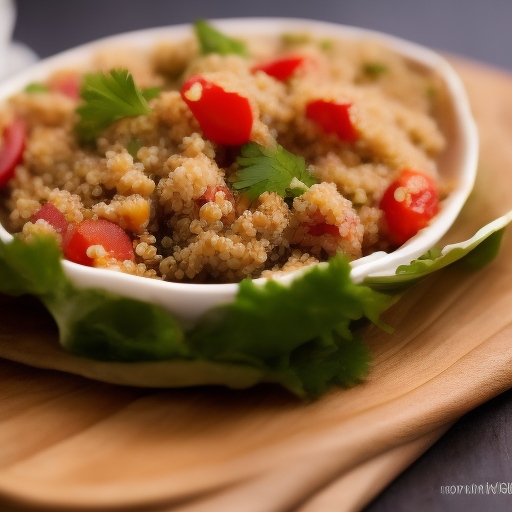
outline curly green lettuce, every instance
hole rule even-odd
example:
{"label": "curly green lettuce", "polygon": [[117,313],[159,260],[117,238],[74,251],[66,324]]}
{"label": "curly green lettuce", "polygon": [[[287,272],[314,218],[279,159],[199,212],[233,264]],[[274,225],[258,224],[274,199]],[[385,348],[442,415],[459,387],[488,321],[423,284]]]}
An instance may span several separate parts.
{"label": "curly green lettuce", "polygon": [[[272,280],[261,286],[247,280],[240,284],[240,290],[233,303],[221,306],[212,311],[191,331],[185,332],[173,316],[158,306],[96,289],[78,289],[69,281],[62,268],[60,251],[53,238],[42,236],[27,244],[16,238],[10,244],[0,243],[0,292],[12,295],[30,294],[39,298],[56,320],[61,346],[71,354],[103,361],[130,362],[163,361],[210,362],[204,382],[197,376],[195,383],[208,384],[213,364],[226,372],[246,368],[251,375],[251,385],[258,382],[277,382],[299,395],[315,394],[326,389],[332,383],[350,385],[366,376],[370,357],[367,348],[351,331],[351,321],[366,317],[378,323],[380,314],[393,303],[394,298],[353,283],[350,278],[350,264],[340,256],[333,258],[327,266],[313,268],[287,287]],[[225,384],[236,388],[231,375],[226,375]],[[202,366],[190,364],[191,373]],[[219,383],[219,371],[214,382]]]}
{"label": "curly green lettuce", "polygon": [[433,272],[457,262],[472,270],[477,270],[492,260],[498,252],[504,228],[512,219],[510,213],[485,227],[468,241],[446,247],[441,251],[433,249],[408,265],[399,267],[394,275],[369,277],[361,284],[355,284],[350,277],[350,263],[341,256],[307,270],[286,286],[270,279],[263,284],[247,280],[241,282],[234,302],[214,308],[192,330],[186,331],[172,315],[157,305],[123,297],[100,289],[78,289],[68,279],[61,264],[61,252],[53,238],[39,235],[30,244],[17,239],[7,244],[0,241],[0,293],[16,296],[30,294],[39,298],[56,320],[61,347],[74,356],[115,363],[111,369],[103,362],[94,377],[110,382],[116,373],[115,381],[135,385],[144,385],[146,377],[162,386],[177,387],[193,385],[223,385],[233,388],[246,388],[261,382],[277,383],[299,396],[319,396],[333,385],[350,386],[361,381],[367,374],[371,356],[356,327],[365,318],[391,333],[390,328],[380,320],[380,315],[400,298],[404,290]]}

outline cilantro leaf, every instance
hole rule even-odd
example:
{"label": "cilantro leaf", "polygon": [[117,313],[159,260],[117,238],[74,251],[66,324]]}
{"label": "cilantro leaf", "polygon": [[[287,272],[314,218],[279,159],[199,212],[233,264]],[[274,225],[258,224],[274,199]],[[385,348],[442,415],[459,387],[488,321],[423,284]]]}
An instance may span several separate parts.
{"label": "cilantro leaf", "polygon": [[398,268],[396,275],[367,277],[363,284],[354,284],[350,277],[350,264],[340,255],[325,263],[309,269],[286,286],[270,280],[263,285],[247,280],[240,283],[239,292],[232,303],[215,308],[191,331],[184,333],[174,318],[158,306],[123,297],[101,290],[75,288],[64,273],[60,261],[61,253],[53,237],[38,236],[29,244],[16,239],[7,245],[0,241],[0,292],[15,295],[30,294],[38,296],[55,318],[62,347],[75,355],[116,363],[113,367],[106,363],[91,366],[85,358],[82,366],[74,360],[67,366],[61,362],[59,367],[101,380],[126,384],[177,387],[205,384],[220,384],[239,389],[261,382],[278,383],[299,396],[317,396],[333,385],[351,386],[362,379],[368,371],[370,356],[367,348],[354,333],[354,321],[365,317],[389,332],[389,328],[380,320],[380,315],[401,297],[400,292],[432,272],[459,261],[467,268],[476,269],[489,262],[497,253],[505,226],[512,221],[512,211],[486,226],[466,242],[445,247],[442,251],[432,249],[410,264]]}
{"label": "cilantro leaf", "polygon": [[201,19],[194,22],[194,30],[200,44],[202,54],[204,55],[212,53],[217,53],[221,55],[236,54],[245,57],[249,56],[244,43],[235,39],[229,37],[223,34],[207,22]]}
{"label": "cilantro leaf", "polygon": [[50,89],[46,86],[42,84],[36,82],[32,82],[25,87],[24,91],[28,94],[48,93]]}
{"label": "cilantro leaf", "polygon": [[134,117],[152,113],[142,92],[136,85],[131,74],[125,69],[111,70],[108,76],[100,72],[85,75],[80,94],[85,103],[76,109],[81,118],[76,127],[80,139],[84,141],[90,141],[98,137],[108,126],[125,117]]}
{"label": "cilantro leaf", "polygon": [[126,148],[128,152],[134,159],[138,157],[137,156],[139,150],[143,145],[143,143],[141,139],[133,139],[127,144]]}
{"label": "cilantro leaf", "polygon": [[309,187],[319,181],[307,171],[304,158],[294,155],[277,144],[274,150],[269,149],[255,143],[250,142],[241,147],[242,156],[237,158],[237,163],[242,167],[230,179],[235,189],[242,190],[248,194],[251,199],[255,199],[265,191],[275,192],[284,197],[295,197],[303,194]]}
{"label": "cilantro leaf", "polygon": [[378,275],[366,277],[363,283],[373,289],[388,292],[397,292],[405,289],[420,281],[433,272],[459,261],[467,270],[479,270],[491,261],[498,253],[505,227],[512,221],[512,211],[480,229],[473,237],[464,242],[446,246],[442,251],[436,248],[431,249],[409,264],[399,266],[394,275]]}
{"label": "cilantro leaf", "polygon": [[291,32],[287,33],[283,33],[281,37],[281,41],[284,46],[290,46],[303,45],[309,43],[312,39],[311,35],[307,33],[303,32]]}
{"label": "cilantro leaf", "polygon": [[142,94],[145,100],[149,102],[151,100],[158,97],[160,95],[161,89],[160,87],[153,87],[151,88],[146,88],[141,90]]}
{"label": "cilantro leaf", "polygon": [[363,69],[364,73],[369,76],[375,78],[388,72],[389,70],[387,66],[381,63],[375,62],[371,62],[364,64]]}

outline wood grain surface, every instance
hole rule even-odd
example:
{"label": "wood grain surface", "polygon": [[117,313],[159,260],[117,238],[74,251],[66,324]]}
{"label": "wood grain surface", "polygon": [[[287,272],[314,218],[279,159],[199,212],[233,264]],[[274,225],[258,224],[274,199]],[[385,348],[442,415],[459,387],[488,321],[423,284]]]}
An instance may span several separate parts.
{"label": "wood grain surface", "polygon": [[[440,437],[458,417],[512,386],[512,278],[512,236],[505,236],[503,249],[497,260],[480,272],[471,274],[449,268],[412,289],[385,317],[396,329],[392,336],[370,327],[366,339],[374,354],[374,365],[366,383],[349,390],[335,390],[316,402],[302,402],[269,385],[242,392],[221,389],[145,390],[108,385],[50,370],[37,369],[0,359],[0,493],[2,509],[29,510],[44,507],[51,510],[132,509],[177,512],[279,512],[283,511],[320,512],[360,510],[398,474]],[[468,90],[481,135],[481,163],[475,190],[446,242],[462,241],[479,228],[512,207],[512,79],[507,75],[469,62],[454,61]],[[14,300],[3,297],[0,309],[0,345],[22,347],[56,343],[56,331],[51,319],[35,301],[25,298]]]}

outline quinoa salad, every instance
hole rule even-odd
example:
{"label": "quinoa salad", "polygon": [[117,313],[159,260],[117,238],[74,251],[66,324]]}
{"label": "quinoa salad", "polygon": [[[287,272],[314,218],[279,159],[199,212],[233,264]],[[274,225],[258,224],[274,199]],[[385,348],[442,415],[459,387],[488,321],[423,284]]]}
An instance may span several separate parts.
{"label": "quinoa salad", "polygon": [[231,39],[201,20],[189,38],[171,42],[163,41],[151,50],[120,48],[101,50],[91,61],[55,73],[42,82],[30,84],[0,107],[0,220],[13,235],[27,241],[41,233],[56,237],[66,259],[84,265],[163,280],[193,283],[238,282],[245,278],[276,277],[342,254],[351,261],[380,250],[391,252],[426,227],[438,211],[449,186],[438,171],[438,161],[446,145],[445,119],[446,93],[441,78],[375,42],[317,38],[305,33],[288,33],[276,38]]}

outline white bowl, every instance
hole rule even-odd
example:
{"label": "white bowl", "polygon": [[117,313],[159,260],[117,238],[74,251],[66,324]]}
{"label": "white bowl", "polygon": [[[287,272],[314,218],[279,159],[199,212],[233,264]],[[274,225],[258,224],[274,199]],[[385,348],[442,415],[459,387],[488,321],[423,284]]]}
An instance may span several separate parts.
{"label": "white bowl", "polygon": [[[373,40],[383,43],[397,52],[435,71],[445,82],[453,106],[454,128],[449,143],[449,153],[440,164],[440,173],[455,178],[456,187],[442,204],[440,212],[430,224],[393,253],[379,252],[352,262],[352,277],[356,283],[369,275],[382,272],[393,273],[397,266],[408,263],[435,245],[454,222],[473,186],[476,173],[478,153],[478,135],[464,88],[459,78],[445,59],[429,49],[395,37],[369,30],[323,22],[298,19],[262,18],[241,19],[217,20],[212,23],[225,33],[235,35],[277,35],[284,32],[305,31],[324,37],[342,38],[356,40]],[[120,294],[160,305],[172,313],[186,325],[191,325],[206,311],[216,305],[232,301],[238,290],[238,284],[193,284],[166,282],[128,275],[116,272],[82,266],[68,261],[63,261],[65,272],[77,286],[103,288]],[[72,49],[42,61],[0,85],[0,102],[4,100],[31,82],[45,79],[51,72],[86,60],[101,48],[124,45],[148,48],[162,40],[179,40],[191,34],[191,25],[179,25],[170,27],[142,30],[109,37]],[[4,241],[10,241],[12,237],[0,224],[0,238]],[[299,275],[299,271],[278,279],[286,284]],[[256,279],[259,284],[265,279]]]}

